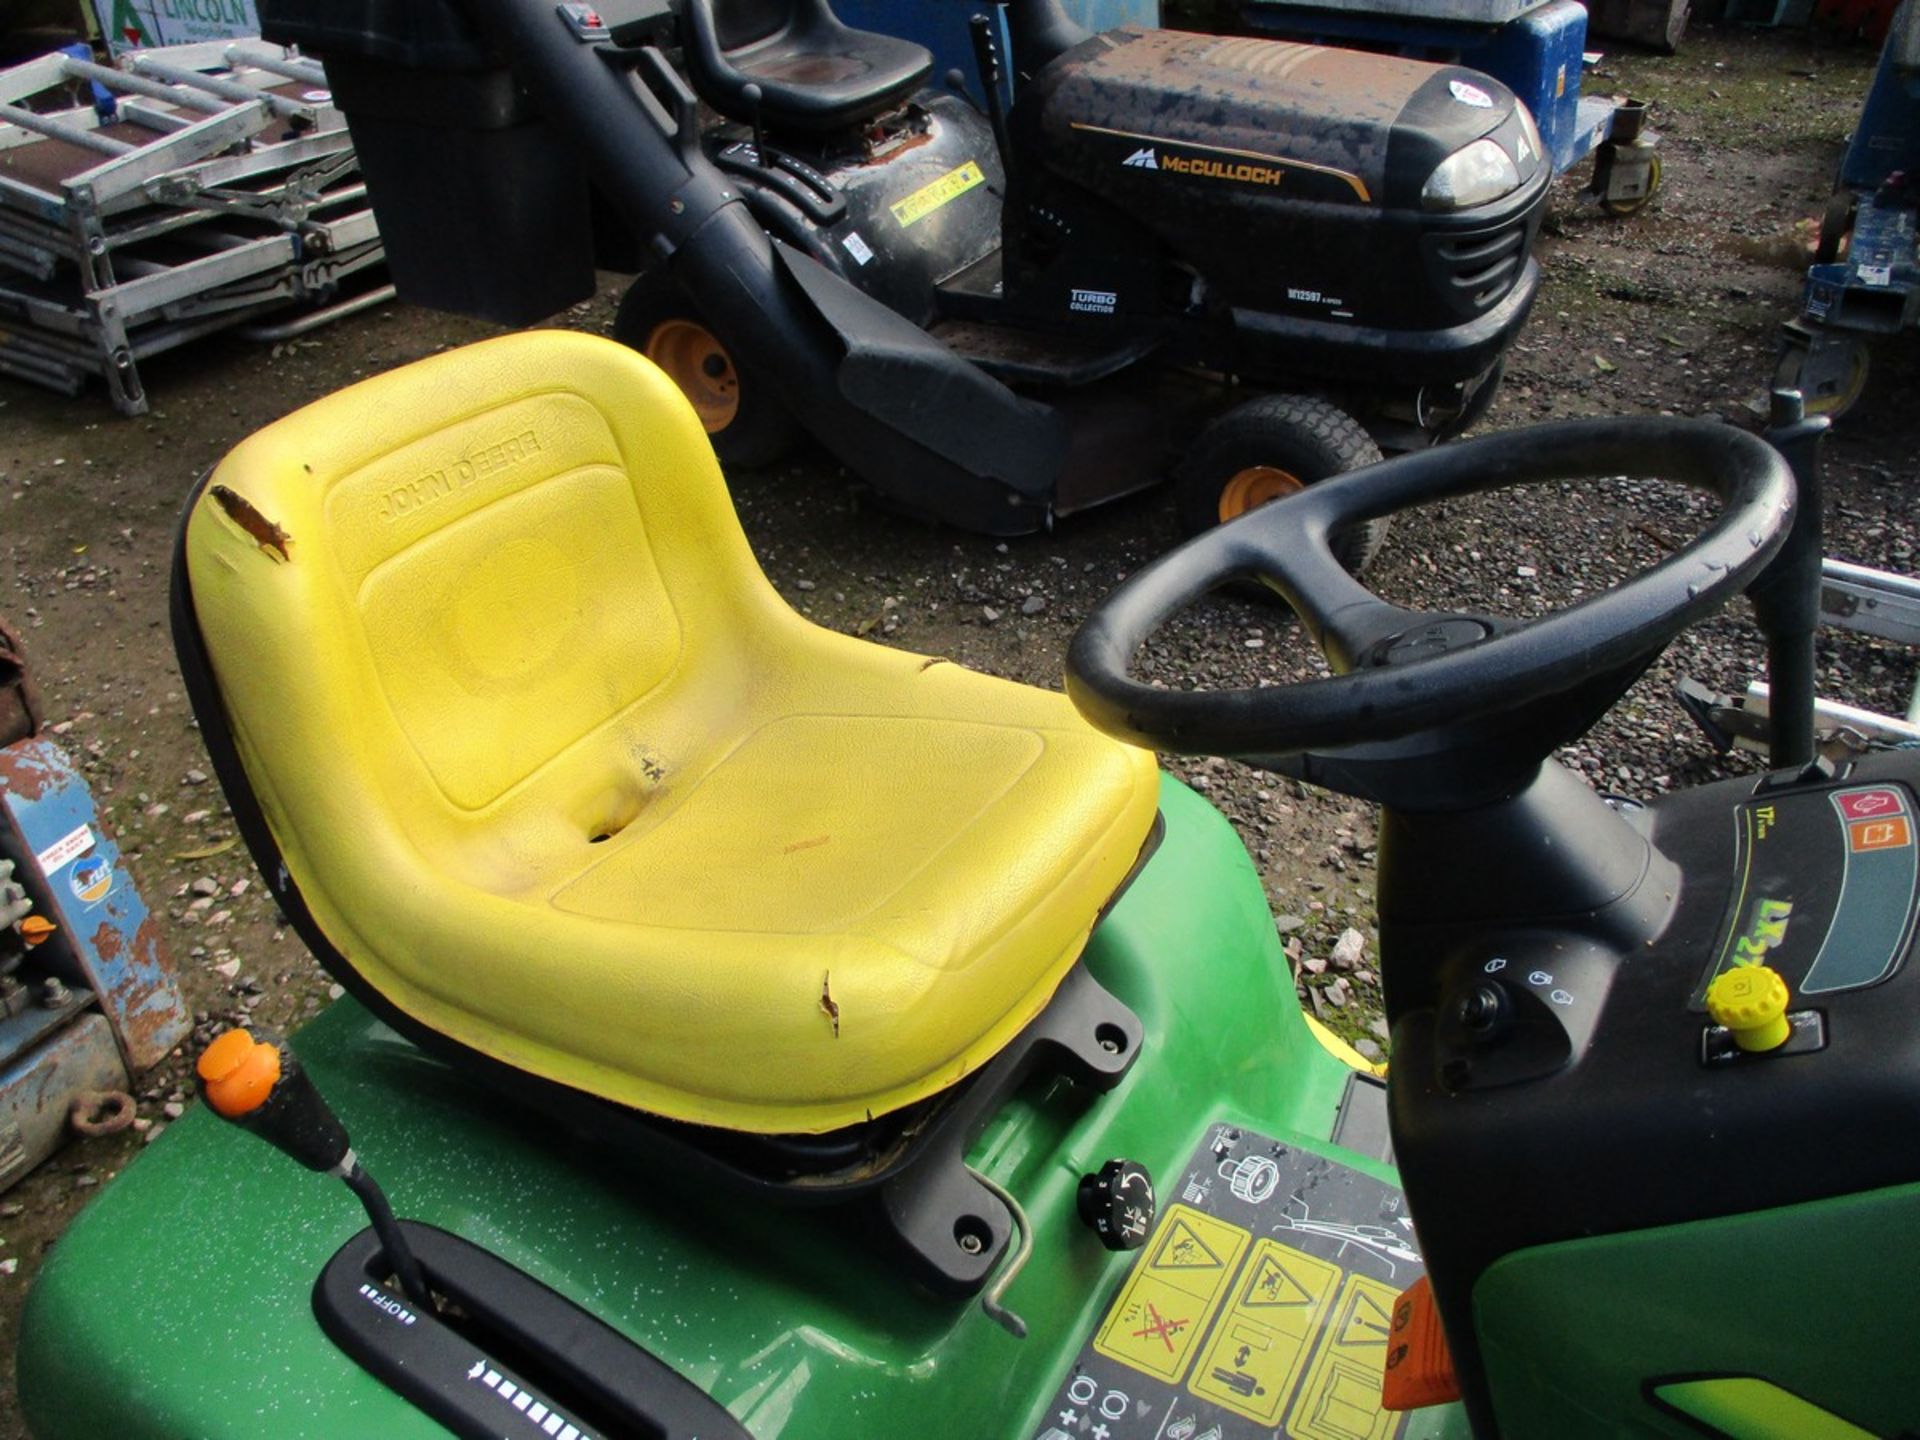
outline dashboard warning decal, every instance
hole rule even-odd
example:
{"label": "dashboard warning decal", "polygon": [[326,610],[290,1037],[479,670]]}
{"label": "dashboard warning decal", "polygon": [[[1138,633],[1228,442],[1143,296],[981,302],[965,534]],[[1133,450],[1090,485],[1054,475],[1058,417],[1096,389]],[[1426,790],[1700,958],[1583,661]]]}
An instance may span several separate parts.
{"label": "dashboard warning decal", "polygon": [[1819,994],[1871,985],[1891,973],[1908,941],[1920,862],[1913,839],[1911,811],[1900,789],[1883,786],[1831,791],[1828,797],[1848,836],[1833,922],[1799,986],[1801,994]]}
{"label": "dashboard warning decal", "polygon": [[1397,1417],[1379,1406],[1391,1312],[1399,1291],[1362,1275],[1348,1274],[1331,1323],[1324,1331],[1310,1372],[1288,1414],[1287,1433],[1300,1440],[1384,1440],[1394,1432]]}
{"label": "dashboard warning decal", "polygon": [[1225,1124],[1215,1124],[1183,1170],[1161,1181],[1169,1203],[1064,1379],[1020,1440],[1424,1440],[1455,1421],[1435,1410],[1396,1415],[1379,1405],[1392,1308],[1399,1294],[1424,1273],[1402,1196],[1392,1184],[1326,1155]]}
{"label": "dashboard warning decal", "polygon": [[1270,1240],[1261,1240],[1243,1279],[1195,1372],[1191,1391],[1265,1426],[1273,1425],[1305,1366],[1342,1273],[1337,1266]]}
{"label": "dashboard warning decal", "polygon": [[1116,1300],[1094,1344],[1096,1351],[1144,1373],[1174,1382],[1182,1378],[1195,1345],[1207,1327],[1250,1239],[1246,1230],[1177,1204],[1170,1206],[1143,1252],[1148,1256]]}
{"label": "dashboard warning decal", "polygon": [[1693,993],[1692,1009],[1703,1010],[1705,987],[1722,972],[1743,965],[1766,964],[1779,972],[1795,995],[1819,995],[1877,984],[1896,970],[1912,939],[1920,878],[1915,801],[1903,785],[1880,783],[1801,790],[1745,802],[1734,808],[1734,884],[1712,961]]}

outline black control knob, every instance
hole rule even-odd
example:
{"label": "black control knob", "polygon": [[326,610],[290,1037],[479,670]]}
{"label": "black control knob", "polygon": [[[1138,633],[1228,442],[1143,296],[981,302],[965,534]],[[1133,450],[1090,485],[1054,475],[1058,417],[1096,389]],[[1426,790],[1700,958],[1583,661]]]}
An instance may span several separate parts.
{"label": "black control knob", "polygon": [[1093,1230],[1106,1248],[1117,1251],[1137,1249],[1145,1243],[1153,1227],[1157,1208],[1152,1179],[1144,1167],[1130,1160],[1115,1158],[1105,1163],[1098,1172],[1083,1176],[1077,1191],[1077,1209],[1082,1220]]}

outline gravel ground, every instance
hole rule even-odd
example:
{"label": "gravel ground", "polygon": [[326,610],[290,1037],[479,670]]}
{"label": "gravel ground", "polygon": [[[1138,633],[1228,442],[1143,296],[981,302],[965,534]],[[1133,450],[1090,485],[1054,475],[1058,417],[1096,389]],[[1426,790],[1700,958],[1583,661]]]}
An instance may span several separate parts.
{"label": "gravel ground", "polygon": [[[24,627],[60,740],[83,766],[164,927],[204,1037],[240,1017],[294,1025],[326,1003],[331,983],[279,921],[239,846],[192,725],[164,631],[169,530],[191,479],[247,432],[352,379],[491,332],[479,324],[394,306],[269,351],[219,339],[148,364],[154,414],[118,420],[97,393],[70,401],[0,380],[0,606]],[[1778,323],[1795,311],[1808,238],[1872,69],[1869,50],[1796,36],[1701,28],[1676,57],[1613,58],[1586,88],[1650,96],[1663,142],[1665,189],[1641,216],[1614,222],[1579,203],[1580,174],[1562,183],[1540,245],[1546,284],[1483,433],[1550,417],[1650,413],[1713,415],[1750,428],[1760,423]],[[900,520],[864,502],[829,464],[815,461],[734,478],[739,512],[760,557],[783,594],[822,624],[1042,685],[1058,685],[1066,641],[1100,595],[1175,537],[1170,501],[1152,493],[1063,524],[1055,534],[1002,544]],[[1603,587],[1682,540],[1700,517],[1688,500],[1660,487],[1626,480],[1446,503],[1401,519],[1372,576],[1383,594],[1402,603],[1533,614]],[[1256,858],[1312,1007],[1371,1053],[1382,1039],[1373,951],[1374,816],[1368,807],[1225,761],[1170,759],[1169,764],[1228,813]],[[1562,756],[1603,788],[1643,796],[1747,764],[1715,756],[1670,697],[1681,674],[1736,691],[1758,670],[1759,644],[1741,606],[1680,640],[1601,725]],[[1919,367],[1910,341],[1879,346],[1868,395],[1829,442],[1828,550],[1865,563],[1914,568],[1916,452],[1905,408]],[[70,1147],[0,1202],[0,1349],[10,1354],[20,1301],[45,1249],[79,1205],[189,1103],[184,1057],[141,1081],[136,1130]],[[1173,626],[1152,653],[1151,673],[1171,684],[1245,685],[1314,673],[1317,663],[1273,609],[1221,599]],[[1915,667],[1906,653],[1830,635],[1821,640],[1821,690],[1860,703],[1903,710]],[[618,293],[611,287],[560,322],[605,331]],[[0,1434],[18,1434],[10,1388],[0,1394]]]}

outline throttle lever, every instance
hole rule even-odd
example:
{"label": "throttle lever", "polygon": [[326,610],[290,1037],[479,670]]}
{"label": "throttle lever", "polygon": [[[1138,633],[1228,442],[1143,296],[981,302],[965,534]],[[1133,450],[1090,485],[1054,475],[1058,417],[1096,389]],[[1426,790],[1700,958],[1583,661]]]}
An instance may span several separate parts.
{"label": "throttle lever", "polygon": [[338,1176],[361,1201],[387,1260],[407,1297],[430,1312],[436,1309],[420,1266],[382,1190],[358,1160],[345,1129],[291,1049],[277,1036],[263,1030],[259,1038],[243,1027],[221,1034],[203,1051],[196,1065],[196,1087],[210,1110],[270,1144],[309,1170]]}

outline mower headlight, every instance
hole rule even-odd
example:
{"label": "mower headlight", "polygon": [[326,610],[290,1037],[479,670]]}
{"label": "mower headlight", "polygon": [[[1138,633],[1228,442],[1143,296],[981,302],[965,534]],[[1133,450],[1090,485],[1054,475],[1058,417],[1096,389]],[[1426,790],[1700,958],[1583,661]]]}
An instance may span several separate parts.
{"label": "mower headlight", "polygon": [[1519,187],[1520,177],[1516,165],[1503,147],[1490,138],[1481,138],[1462,148],[1438,165],[1422,189],[1422,203],[1427,209],[1456,210],[1474,207],[1500,198]]}

